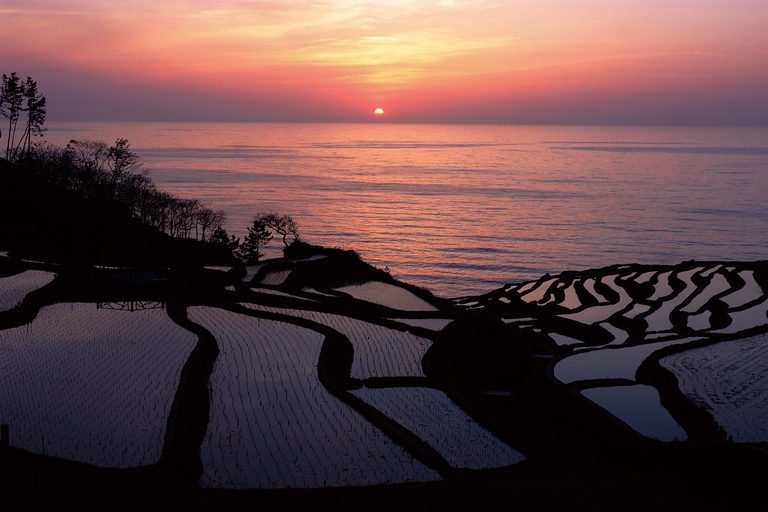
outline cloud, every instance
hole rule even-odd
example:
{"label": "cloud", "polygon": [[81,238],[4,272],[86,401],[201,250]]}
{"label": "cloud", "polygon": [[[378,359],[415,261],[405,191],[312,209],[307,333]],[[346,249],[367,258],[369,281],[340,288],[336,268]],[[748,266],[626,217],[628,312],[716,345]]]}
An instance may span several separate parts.
{"label": "cloud", "polygon": [[[0,31],[0,62],[10,71],[33,75],[42,88],[84,109],[108,108],[101,103],[84,101],[103,83],[99,96],[108,97],[111,89],[142,104],[138,94],[157,94],[179,107],[158,109],[178,117],[192,97],[223,105],[221,98],[239,98],[257,106],[255,112],[278,112],[281,107],[292,120],[301,113],[290,105],[301,105],[308,118],[357,119],[357,112],[340,113],[341,109],[362,108],[384,100],[408,106],[412,117],[429,112],[443,119],[446,115],[433,98],[442,97],[460,103],[452,112],[467,112],[462,119],[477,118],[480,111],[489,119],[500,118],[482,98],[512,98],[497,109],[508,113],[517,98],[525,98],[545,116],[550,104],[533,100],[546,97],[552,102],[591,95],[595,99],[624,96],[663,98],[664,91],[696,90],[741,91],[767,76],[768,64],[768,3],[739,0],[729,3],[687,0],[610,2],[606,0],[576,2],[557,0],[503,2],[492,0],[326,0],[322,1],[170,0],[71,0],[6,0],[0,8],[4,31]],[[154,106],[143,114],[155,116],[159,111],[150,97],[142,103]],[[117,115],[138,115],[140,109],[112,110]],[[42,76],[58,76],[46,85]],[[576,105],[566,111],[585,113]],[[200,109],[183,115],[203,115]],[[112,104],[124,101],[113,95]],[[216,112],[235,110],[221,107]]]}

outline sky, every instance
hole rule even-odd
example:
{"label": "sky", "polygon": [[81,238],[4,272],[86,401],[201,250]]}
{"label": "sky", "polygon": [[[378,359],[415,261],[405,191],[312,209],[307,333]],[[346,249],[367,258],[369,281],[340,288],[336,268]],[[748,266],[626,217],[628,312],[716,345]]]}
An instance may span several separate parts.
{"label": "sky", "polygon": [[768,126],[768,0],[309,0],[2,0],[0,7],[0,72],[32,77],[48,99],[48,120],[357,122]]}

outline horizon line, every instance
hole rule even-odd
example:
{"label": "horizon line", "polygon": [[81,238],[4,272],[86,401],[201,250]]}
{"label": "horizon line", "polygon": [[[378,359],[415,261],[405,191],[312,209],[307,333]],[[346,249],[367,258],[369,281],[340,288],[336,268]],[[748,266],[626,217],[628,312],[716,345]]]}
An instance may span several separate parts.
{"label": "horizon line", "polygon": [[455,125],[478,126],[523,126],[602,127],[637,127],[660,128],[768,128],[768,121],[764,124],[738,124],[730,123],[716,124],[654,123],[550,123],[546,122],[536,123],[525,122],[517,123],[509,122],[471,121],[455,122],[423,121],[391,121],[378,119],[374,120],[325,121],[321,120],[300,121],[290,120],[254,120],[250,121],[238,120],[139,120],[101,119],[48,119],[49,123],[157,123],[202,124],[206,123],[217,124],[355,124],[378,125],[442,125],[446,126]]}

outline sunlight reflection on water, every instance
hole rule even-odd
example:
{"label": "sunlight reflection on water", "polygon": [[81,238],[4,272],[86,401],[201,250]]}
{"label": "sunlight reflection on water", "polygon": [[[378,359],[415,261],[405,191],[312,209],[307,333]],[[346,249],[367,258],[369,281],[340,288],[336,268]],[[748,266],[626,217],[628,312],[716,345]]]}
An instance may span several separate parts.
{"label": "sunlight reflection on water", "polygon": [[537,278],[541,275],[622,263],[671,264],[686,260],[760,260],[768,253],[768,238],[763,234],[768,212],[764,198],[768,192],[768,129],[565,127],[453,125],[180,123],[51,123],[45,139],[62,145],[72,138],[101,139],[110,142],[119,136],[129,139],[159,187],[184,197],[194,197],[228,213],[228,230],[242,236],[256,212],[272,210],[293,216],[307,242],[357,250],[367,262],[391,269],[394,276],[448,297],[482,293],[509,283]]}

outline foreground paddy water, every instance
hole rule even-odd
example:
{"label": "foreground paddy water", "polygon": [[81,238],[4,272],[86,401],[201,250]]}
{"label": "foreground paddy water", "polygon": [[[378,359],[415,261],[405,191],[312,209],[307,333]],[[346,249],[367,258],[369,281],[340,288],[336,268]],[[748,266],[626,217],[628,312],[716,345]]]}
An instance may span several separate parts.
{"label": "foreground paddy water", "polygon": [[[269,488],[368,485],[442,479],[456,470],[475,471],[513,465],[525,459],[513,438],[503,435],[467,401],[457,400],[443,380],[434,380],[425,369],[425,360],[454,320],[481,322],[457,341],[473,346],[489,324],[506,335],[497,342],[510,345],[537,339],[538,348],[528,355],[532,366],[543,363],[554,378],[642,436],[663,441],[685,440],[688,434],[678,423],[679,409],[667,409],[662,398],[671,389],[648,382],[639,370],[664,349],[680,350],[660,360],[678,379],[680,392],[708,411],[735,441],[767,442],[763,410],[768,410],[768,385],[764,365],[768,268],[765,263],[684,263],[671,268],[629,265],[543,276],[532,282],[509,285],[480,296],[454,299],[451,307],[395,283],[372,280],[325,288],[288,281],[322,259],[269,261],[236,274],[227,268],[207,269],[218,287],[207,291],[217,306],[197,305],[181,308],[191,324],[180,317],[179,304],[166,311],[162,302],[67,302],[45,306],[24,325],[0,329],[0,421],[13,425],[14,447],[115,468],[155,464],[165,452],[176,417],[171,405],[187,392],[180,375],[204,340],[203,328],[220,351],[203,390],[211,412],[203,418],[204,438],[192,448],[202,461],[201,485],[222,488]],[[29,294],[49,284],[53,273],[24,271],[25,261],[15,273],[0,279],[0,285],[26,295],[21,304],[7,305],[0,320],[17,322],[15,314],[33,308]],[[503,407],[513,388],[484,387],[474,391]],[[102,274],[109,282],[125,282],[119,270]]]}
{"label": "foreground paddy water", "polygon": [[163,309],[152,309],[132,312],[100,308],[94,303],[62,303],[43,308],[32,324],[0,331],[0,407],[2,422],[13,425],[13,444],[30,451],[110,467],[131,467],[156,463],[160,456],[169,412],[177,388],[181,370],[196,342],[196,336],[171,321]]}

